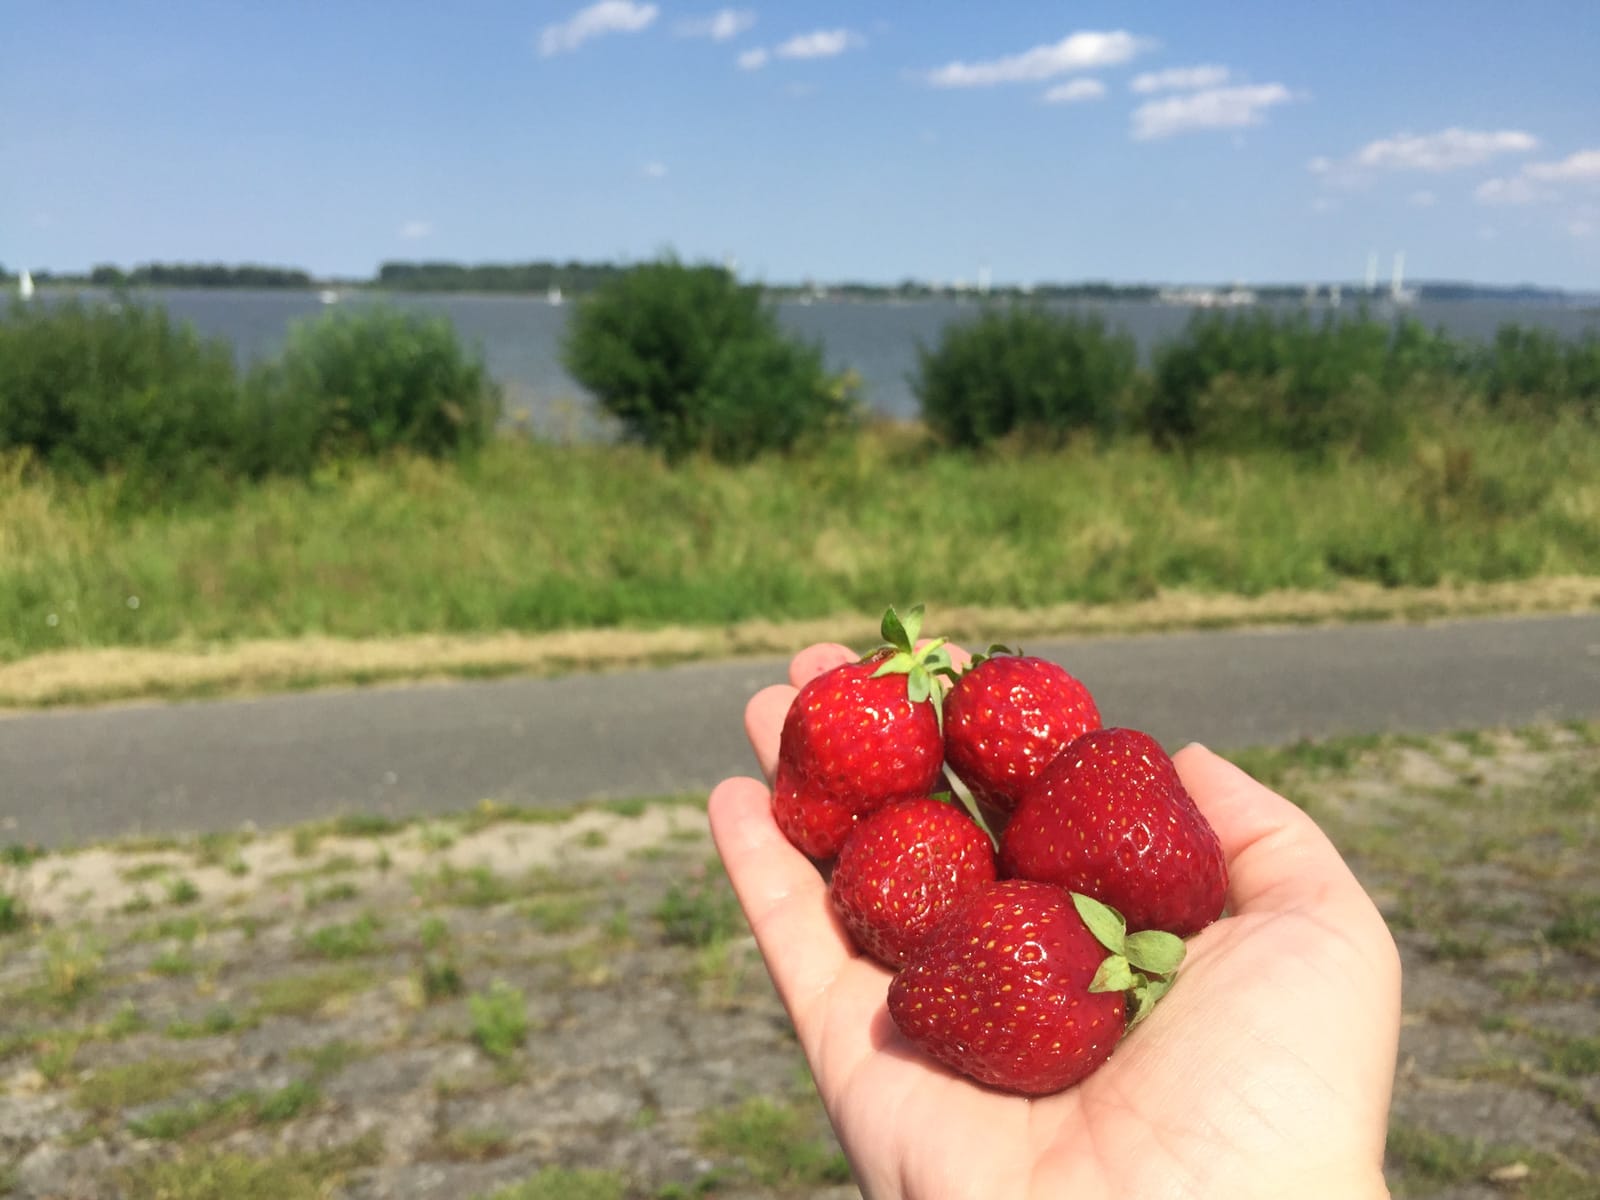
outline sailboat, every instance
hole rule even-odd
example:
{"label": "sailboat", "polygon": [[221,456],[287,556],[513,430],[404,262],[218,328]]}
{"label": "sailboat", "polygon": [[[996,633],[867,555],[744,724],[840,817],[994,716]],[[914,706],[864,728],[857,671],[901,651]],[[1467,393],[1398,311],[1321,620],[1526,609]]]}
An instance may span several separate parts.
{"label": "sailboat", "polygon": [[560,287],[552,284],[547,290],[546,299],[548,304],[552,306],[560,306],[564,301],[563,293]]}
{"label": "sailboat", "polygon": [[25,269],[20,272],[18,283],[18,295],[21,300],[26,301],[30,300],[35,292],[35,285],[30,272]]}

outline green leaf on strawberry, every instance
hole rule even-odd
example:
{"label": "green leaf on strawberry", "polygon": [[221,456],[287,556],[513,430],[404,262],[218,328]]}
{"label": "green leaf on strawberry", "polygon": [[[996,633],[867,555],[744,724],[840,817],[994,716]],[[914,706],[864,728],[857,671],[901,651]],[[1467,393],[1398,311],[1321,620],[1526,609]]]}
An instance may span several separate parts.
{"label": "green leaf on strawberry", "polygon": [[1128,992],[1131,1003],[1129,1017],[1130,1028],[1145,1018],[1174,982],[1173,977],[1186,954],[1182,939],[1164,931],[1149,930],[1127,935],[1125,921],[1117,910],[1087,895],[1072,892],[1072,902],[1087,928],[1109,953],[1099,966],[1089,987],[1090,992]]}

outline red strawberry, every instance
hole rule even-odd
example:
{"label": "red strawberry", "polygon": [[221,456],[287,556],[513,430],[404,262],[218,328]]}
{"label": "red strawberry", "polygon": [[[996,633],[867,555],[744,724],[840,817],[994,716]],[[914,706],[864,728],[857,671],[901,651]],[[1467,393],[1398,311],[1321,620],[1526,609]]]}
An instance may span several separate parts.
{"label": "red strawberry", "polygon": [[856,819],[895,801],[929,795],[942,775],[943,747],[937,704],[940,693],[933,672],[949,665],[942,638],[919,650],[913,649],[922,618],[918,607],[903,624],[891,608],[881,626],[887,645],[864,660],[838,666],[805,684],[792,703],[781,733],[773,800],[775,820],[792,843],[814,858],[835,856]]}
{"label": "red strawberry", "polygon": [[1133,970],[1171,976],[1184,952],[1177,938],[1154,932],[1124,938],[1120,917],[1100,904],[1045,883],[1008,880],[960,899],[914,952],[889,987],[888,1007],[895,1024],[912,1043],[942,1063],[983,1083],[1032,1096],[1056,1091],[1082,1080],[1108,1059],[1126,1031],[1130,990],[1137,1021],[1170,985],[1171,979],[1155,980]]}
{"label": "red strawberry", "polygon": [[958,898],[996,882],[994,844],[967,814],[949,804],[927,797],[894,803],[860,820],[843,844],[830,881],[830,896],[837,911],[859,948],[891,968],[899,968],[919,941]]}
{"label": "red strawberry", "polygon": [[1014,811],[1019,793],[1076,737],[1101,726],[1100,715],[1088,688],[1059,665],[1036,657],[1004,652],[1004,647],[994,647],[960,675],[944,702],[947,764],[980,802],[1003,814]]}
{"label": "red strawberry", "polygon": [[1220,917],[1227,887],[1227,869],[1218,838],[1185,789],[1169,756],[1149,735],[1131,729],[1103,729],[1078,737],[1025,792],[1000,841],[1002,875],[1047,882],[1095,897],[1122,912],[1133,930],[1160,929],[1186,938]]}

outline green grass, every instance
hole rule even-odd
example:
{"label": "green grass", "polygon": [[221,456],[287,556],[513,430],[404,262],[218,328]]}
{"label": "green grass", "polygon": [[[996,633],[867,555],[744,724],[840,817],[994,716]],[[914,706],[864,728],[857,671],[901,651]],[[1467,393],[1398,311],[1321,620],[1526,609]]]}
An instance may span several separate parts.
{"label": "green grass", "polygon": [[520,1181],[489,1193],[480,1193],[472,1200],[622,1200],[627,1190],[627,1180],[617,1172],[550,1167],[544,1168]]}
{"label": "green grass", "polygon": [[848,1183],[851,1179],[848,1163],[838,1149],[821,1137],[815,1106],[777,1102],[760,1096],[732,1108],[704,1115],[699,1140],[701,1149],[728,1168],[764,1187],[798,1187]]}
{"label": "green grass", "polygon": [[143,1061],[100,1068],[80,1081],[72,1097],[78,1106],[101,1115],[112,1114],[125,1108],[159,1101],[188,1085],[209,1064],[198,1060],[151,1059]]}
{"label": "green grass", "polygon": [[362,967],[346,965],[303,974],[279,976],[266,981],[257,988],[255,1010],[259,1016],[311,1016],[335,999],[363,990],[371,985],[375,978],[371,971]]}
{"label": "green grass", "polygon": [[654,913],[669,944],[702,948],[724,941],[745,929],[744,920],[726,878],[719,866],[711,865],[701,879],[671,885]]}
{"label": "green grass", "polygon": [[367,913],[349,922],[329,924],[310,931],[303,935],[302,942],[308,952],[320,957],[333,960],[360,957],[374,953],[379,949],[378,934],[382,924],[374,914]]}
{"label": "green grass", "polygon": [[[121,510],[112,489],[0,470],[0,661],[56,649],[328,634],[340,637],[724,622],[880,612],[887,601],[932,597],[941,605],[1031,606],[1140,600],[1163,588],[1246,596],[1284,588],[1325,589],[1346,578],[1406,586],[1600,572],[1600,435],[1581,423],[1551,431],[1463,416],[1394,458],[1309,464],[1280,454],[1173,456],[1132,440],[1043,452],[946,453],[913,435],[874,433],[824,452],[769,458],[739,468],[692,460],[672,469],[636,446],[553,446],[505,439],[458,466],[411,458],[349,467],[338,483],[282,481],[240,487],[234,503]],[[942,569],[951,547],[982,546],[956,573]]]}
{"label": "green grass", "polygon": [[381,1160],[383,1149],[380,1136],[374,1133],[350,1143],[317,1152],[289,1151],[263,1158],[199,1147],[172,1159],[148,1160],[122,1173],[122,1181],[128,1194],[172,1200],[321,1200],[333,1193],[340,1182],[355,1170]]}

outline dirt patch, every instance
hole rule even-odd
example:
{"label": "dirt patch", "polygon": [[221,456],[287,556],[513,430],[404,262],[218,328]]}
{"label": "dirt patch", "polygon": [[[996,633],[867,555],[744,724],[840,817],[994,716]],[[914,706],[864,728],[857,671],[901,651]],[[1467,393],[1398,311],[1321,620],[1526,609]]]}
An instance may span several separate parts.
{"label": "dirt patch", "polygon": [[[764,654],[785,654],[813,640],[865,645],[876,638],[877,616],[843,615],[804,622],[747,621],[719,627],[581,631],[483,636],[427,636],[349,640],[313,637],[159,649],[121,648],[51,652],[0,666],[0,711],[63,704],[269,692],[314,687],[447,677],[554,673]],[[1414,620],[1494,614],[1580,612],[1600,607],[1600,580],[1589,577],[1558,577],[1528,581],[1405,589],[1350,582],[1318,592],[1284,591],[1253,597],[1166,592],[1134,604],[1107,606],[1069,604],[1036,609],[944,608],[934,614],[942,634],[983,645],[992,629],[1010,629],[1012,639],[1360,620]]]}
{"label": "dirt patch", "polygon": [[[16,1196],[291,1195],[478,1197],[533,1178],[548,1196],[854,1196],[789,1028],[713,856],[699,807],[653,803],[549,816],[489,809],[404,826],[361,817],[286,832],[95,848],[1,867],[0,934],[0,1165],[0,1193]],[[1379,900],[1406,960],[1405,1011],[1388,1171],[1398,1195],[1448,1197],[1580,1197],[1600,1192],[1600,891],[1592,871],[1600,856],[1600,725],[1434,739],[1372,740],[1258,753],[1250,763],[1320,819]]]}

